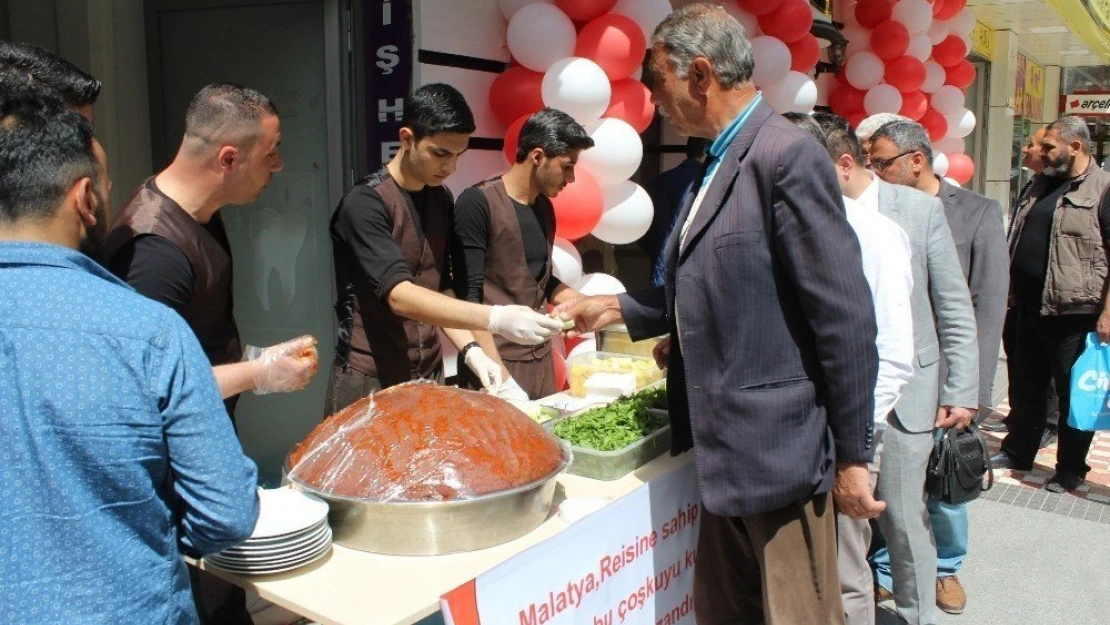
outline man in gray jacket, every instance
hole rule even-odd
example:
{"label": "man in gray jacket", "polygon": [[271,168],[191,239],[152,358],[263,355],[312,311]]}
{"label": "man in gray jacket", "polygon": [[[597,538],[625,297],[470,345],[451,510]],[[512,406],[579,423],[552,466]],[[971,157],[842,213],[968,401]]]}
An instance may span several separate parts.
{"label": "man in gray jacket", "polygon": [[[932,448],[934,427],[966,427],[978,411],[979,354],[977,345],[975,313],[956,247],[940,200],[906,186],[885,183],[895,178],[892,174],[908,160],[917,162],[927,158],[920,145],[896,149],[883,130],[897,125],[911,131],[920,125],[898,121],[883,127],[871,137],[870,169],[881,178],[859,193],[862,202],[870,195],[876,198],[879,211],[898,222],[910,237],[914,263],[913,319],[917,357],[915,377],[906,388],[884,435],[884,448],[877,495],[892,504],[879,522],[887,543],[887,551],[881,550],[873,560],[882,597],[893,591],[899,616],[905,623],[936,624],[937,554],[926,523],[926,502],[923,493],[927,463]],[[941,377],[947,364],[947,378]],[[929,147],[926,135],[924,149]]]}
{"label": "man in gray jacket", "polygon": [[[871,137],[872,154],[880,160],[893,157],[892,163],[879,174],[886,182],[913,187],[942,201],[946,218],[955,243],[963,274],[968,283],[977,326],[979,371],[978,404],[980,414],[989,413],[992,403],[992,389],[1006,313],[1009,263],[1001,208],[998,202],[955,186],[940,178],[933,172],[931,143],[925,130],[917,123],[907,121],[889,123],[879,128]],[[948,504],[929,498],[928,503],[931,523],[937,546],[937,605],[947,613],[961,614],[966,603],[966,595],[957,575],[967,554],[968,542],[968,520],[966,504]]]}

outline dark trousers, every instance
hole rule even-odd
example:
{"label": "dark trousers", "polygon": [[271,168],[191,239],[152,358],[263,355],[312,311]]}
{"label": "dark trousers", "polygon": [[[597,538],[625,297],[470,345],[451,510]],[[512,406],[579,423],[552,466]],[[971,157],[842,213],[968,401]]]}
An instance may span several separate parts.
{"label": "dark trousers", "polygon": [[1085,461],[1093,439],[1093,433],[1080,431],[1068,425],[1071,368],[1084,349],[1087,334],[1095,329],[1096,317],[1091,315],[1040,316],[1018,308],[1013,337],[1013,352],[1009,360],[1011,414],[1007,422],[1009,431],[1001,447],[1014,461],[1017,468],[1025,470],[1032,468],[1046,424],[1045,399],[1050,381],[1055,382],[1059,413],[1057,461],[1056,472],[1084,478],[1090,468]]}
{"label": "dark trousers", "polygon": [[197,609],[200,625],[254,625],[246,604],[245,590],[212,574],[189,565],[190,580],[194,602]]}
{"label": "dark trousers", "polygon": [[[1008,364],[1014,358],[1015,340],[1020,308],[1012,305],[1007,311],[1004,323],[1003,340],[1003,348]],[[1046,415],[1046,429],[1056,432],[1059,420],[1059,403],[1055,388],[1055,382],[1050,378],[1044,400]],[[1008,368],[1007,377],[1008,389],[1014,389],[1013,377]],[[1008,422],[1008,416],[1003,420]]]}
{"label": "dark trousers", "polygon": [[824,494],[800,501],[781,509],[740,518],[717,516],[704,509],[699,534],[694,585],[695,614],[698,625],[843,625],[845,616],[841,601],[837,562],[836,520],[831,494]]}
{"label": "dark trousers", "polygon": [[[336,361],[333,365],[329,377],[325,400],[325,407],[324,418],[329,417],[341,411],[357,401],[383,389],[380,379],[360,372],[343,363]],[[436,374],[431,381],[442,384],[443,380],[442,369],[438,369]]]}

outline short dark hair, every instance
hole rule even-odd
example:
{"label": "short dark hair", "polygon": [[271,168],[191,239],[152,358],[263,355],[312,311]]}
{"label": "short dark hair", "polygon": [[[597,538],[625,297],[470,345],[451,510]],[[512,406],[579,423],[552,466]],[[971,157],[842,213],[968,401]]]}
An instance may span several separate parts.
{"label": "short dark hair", "polygon": [[703,158],[710,145],[710,141],[707,139],[699,137],[688,137],[687,141],[685,154],[688,159],[698,159]]}
{"label": "short dark hair", "polygon": [[215,83],[203,87],[193,98],[186,112],[186,136],[209,143],[225,140],[234,137],[248,143],[257,137],[260,132],[262,119],[269,115],[278,115],[278,108],[269,98],[256,90],[235,83]]}
{"label": "short dark hair", "polygon": [[85,118],[66,108],[60,99],[48,98],[12,98],[0,103],[0,222],[11,224],[25,220],[47,219],[54,215],[70,187],[80,178],[87,177],[97,180],[100,168],[94,151],[92,127]]}
{"label": "short dark hair", "polygon": [[528,154],[537,148],[541,148],[548,158],[565,155],[575,150],[587,149],[594,146],[594,141],[582,126],[567,113],[553,108],[544,108],[527,119],[521,129],[516,154],[516,163],[525,162]]}
{"label": "short dark hair", "polygon": [[797,112],[788,112],[782,115],[797,126],[810,134],[821,146],[827,150],[827,143],[825,135],[822,129],[811,115]]}
{"label": "short dark hair", "polygon": [[812,116],[813,121],[817,124],[824,136],[824,145],[831,158],[835,161],[845,154],[851,157],[858,165],[863,166],[866,161],[859,139],[847,120],[841,116],[825,112],[815,112]]}
{"label": "short dark hair", "polygon": [[67,105],[76,107],[94,104],[100,93],[102,86],[101,82],[63,58],[42,48],[28,43],[0,41],[0,73],[19,73],[27,75],[53,93]]}
{"label": "short dark hair", "polygon": [[474,132],[476,126],[472,112],[461,93],[455,88],[443,83],[433,83],[419,87],[405,99],[402,126],[411,129],[416,140],[441,133],[450,133],[469,134]]}
{"label": "short dark hair", "polygon": [[878,139],[883,138],[894,144],[899,150],[921,152],[925,157],[930,167],[932,165],[933,157],[932,145],[928,134],[920,124],[910,121],[895,121],[883,125],[871,135],[872,144]]}

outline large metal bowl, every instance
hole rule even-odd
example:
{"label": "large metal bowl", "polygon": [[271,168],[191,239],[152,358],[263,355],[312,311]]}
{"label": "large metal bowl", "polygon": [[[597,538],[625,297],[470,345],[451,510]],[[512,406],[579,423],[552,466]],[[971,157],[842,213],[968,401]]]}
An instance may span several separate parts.
{"label": "large metal bowl", "polygon": [[569,445],[559,440],[564,457],[557,470],[535,482],[512,489],[464,500],[429,502],[379,502],[338,496],[323,492],[289,478],[287,460],[283,479],[295,488],[318,496],[329,504],[329,521],[335,543],[354,549],[384,554],[414,556],[423,555],[437,555],[483,549],[521,537],[542,524],[550,511],[555,491],[557,475],[568,466],[572,458]]}

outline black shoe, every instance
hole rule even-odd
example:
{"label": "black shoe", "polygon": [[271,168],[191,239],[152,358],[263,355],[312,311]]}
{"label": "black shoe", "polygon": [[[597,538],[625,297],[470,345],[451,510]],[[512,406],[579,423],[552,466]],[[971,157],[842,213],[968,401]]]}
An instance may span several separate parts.
{"label": "black shoe", "polygon": [[1008,453],[1004,451],[1000,451],[990,457],[991,466],[995,470],[1010,470],[1017,469],[1016,463]]}
{"label": "black shoe", "polygon": [[1058,493],[1072,492],[1085,482],[1084,478],[1070,473],[1057,472],[1045,485],[1045,489],[1051,492]]}

